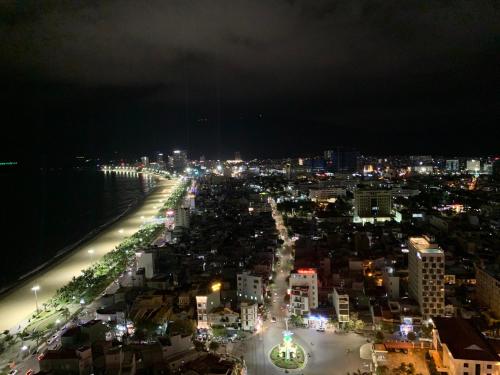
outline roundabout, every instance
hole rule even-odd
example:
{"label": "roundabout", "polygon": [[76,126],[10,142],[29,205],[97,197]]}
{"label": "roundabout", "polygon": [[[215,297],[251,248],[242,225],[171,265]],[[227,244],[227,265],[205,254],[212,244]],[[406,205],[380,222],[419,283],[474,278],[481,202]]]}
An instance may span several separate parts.
{"label": "roundabout", "polygon": [[301,369],[306,365],[305,353],[302,347],[296,343],[293,342],[292,337],[293,333],[287,330],[283,332],[283,341],[281,344],[274,346],[271,350],[269,354],[269,358],[272,363],[277,367],[287,370],[297,369]]}

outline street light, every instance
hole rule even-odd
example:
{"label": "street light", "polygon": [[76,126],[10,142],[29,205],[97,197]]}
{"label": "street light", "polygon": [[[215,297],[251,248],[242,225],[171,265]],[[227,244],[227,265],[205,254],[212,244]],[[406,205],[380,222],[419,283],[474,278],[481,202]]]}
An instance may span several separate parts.
{"label": "street light", "polygon": [[120,234],[123,234],[124,232],[123,228],[122,230],[121,228],[119,231]]}
{"label": "street light", "polygon": [[93,262],[93,257],[94,251],[93,249],[89,249],[88,252],[88,254],[90,255],[91,265]]}
{"label": "street light", "polygon": [[36,285],[31,288],[31,289],[34,293],[35,295],[36,309],[37,314],[39,310],[38,303],[37,293],[40,289],[40,286],[38,285]]}

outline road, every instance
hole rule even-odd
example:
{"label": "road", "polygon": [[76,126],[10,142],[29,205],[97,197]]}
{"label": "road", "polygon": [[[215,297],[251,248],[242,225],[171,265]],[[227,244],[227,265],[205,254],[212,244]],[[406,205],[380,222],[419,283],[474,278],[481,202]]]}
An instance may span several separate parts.
{"label": "road", "polygon": [[[90,240],[79,246],[61,261],[34,275],[7,294],[0,297],[0,331],[9,329],[13,332],[17,331],[18,326],[24,322],[35,310],[35,297],[31,289],[33,285],[39,285],[40,289],[37,294],[39,307],[53,297],[56,291],[71,280],[73,276],[79,275],[81,271],[89,266],[92,260],[97,260],[113,249],[127,237],[135,233],[145,221],[152,218],[158,211],[162,204],[162,201],[166,200],[176,184],[178,180],[170,180],[160,179],[153,192],[149,194],[141,205],[123,218],[119,220]],[[90,248],[93,252],[92,257],[89,253]]]}
{"label": "road", "polygon": [[[272,348],[280,343],[282,339],[282,334],[285,329],[285,319],[288,315],[284,298],[288,289],[287,279],[291,270],[289,261],[293,259],[292,255],[293,243],[289,238],[281,216],[276,210],[275,202],[271,202],[277,228],[285,243],[278,249],[280,256],[280,264],[277,268],[274,283],[272,304],[269,308],[271,316],[276,318],[276,323],[269,319],[265,321],[260,332],[253,335],[247,340],[228,345],[228,352],[238,357],[243,356],[246,364],[249,375],[266,375],[283,374],[285,370],[275,367],[269,360],[269,354]],[[294,328],[288,328],[294,333],[293,338],[310,356],[304,369],[296,370],[289,370],[290,373],[309,375],[342,374],[352,373],[360,369],[363,373],[367,369],[359,356],[359,347],[367,342],[365,338],[354,333],[346,334],[337,334],[332,331],[324,332],[318,332],[312,329]]]}

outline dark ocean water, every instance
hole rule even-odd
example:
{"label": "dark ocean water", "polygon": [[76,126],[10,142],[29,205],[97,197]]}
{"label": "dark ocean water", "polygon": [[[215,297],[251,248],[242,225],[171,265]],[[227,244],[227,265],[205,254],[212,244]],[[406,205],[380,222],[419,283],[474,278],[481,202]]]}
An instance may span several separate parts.
{"label": "dark ocean water", "polygon": [[154,185],[154,181],[140,175],[108,174],[95,170],[55,170],[44,172],[27,173],[20,170],[0,171],[0,290],[14,282],[42,264],[52,259],[55,255],[64,251],[93,231],[109,222],[142,200]]}

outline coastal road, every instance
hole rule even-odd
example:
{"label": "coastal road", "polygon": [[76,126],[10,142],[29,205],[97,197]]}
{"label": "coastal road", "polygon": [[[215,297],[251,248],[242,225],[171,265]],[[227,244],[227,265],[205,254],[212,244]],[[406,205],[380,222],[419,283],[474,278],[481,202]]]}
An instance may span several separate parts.
{"label": "coastal road", "polygon": [[[100,259],[103,255],[112,250],[127,237],[133,235],[146,222],[156,215],[163,204],[178,183],[178,179],[168,180],[161,178],[154,189],[139,206],[91,239],[80,245],[60,261],[37,273],[25,280],[8,293],[0,296],[0,331],[9,329],[13,332],[17,332],[17,328],[35,311],[35,295],[31,289],[35,284],[41,288],[37,293],[39,306],[51,299],[58,289],[68,283],[74,276],[78,276],[82,270],[90,266],[91,262]],[[89,254],[90,249],[93,253]]]}

